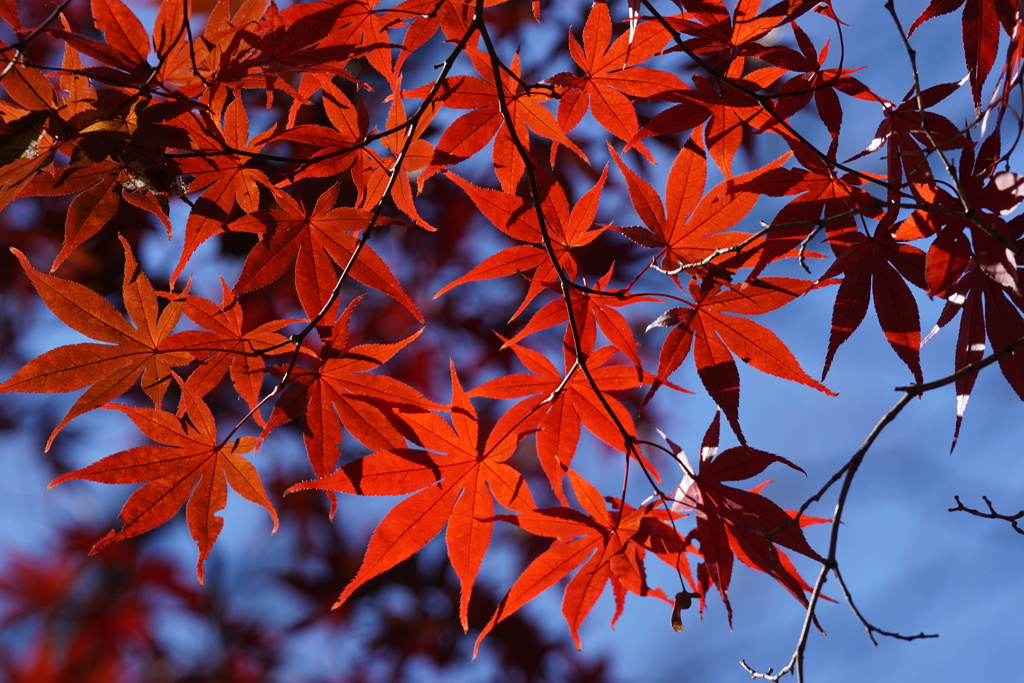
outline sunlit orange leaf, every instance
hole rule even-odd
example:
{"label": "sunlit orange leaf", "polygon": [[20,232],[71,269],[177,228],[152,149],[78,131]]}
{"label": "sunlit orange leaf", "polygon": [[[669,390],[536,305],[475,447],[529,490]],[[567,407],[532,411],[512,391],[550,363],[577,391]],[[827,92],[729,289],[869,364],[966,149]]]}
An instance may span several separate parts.
{"label": "sunlit orange leaf", "polygon": [[199,549],[197,571],[200,583],[204,577],[204,563],[223,526],[223,520],[218,514],[227,504],[227,485],[245,498],[264,507],[272,517],[275,532],[278,525],[277,515],[267,496],[255,467],[245,456],[255,445],[254,437],[240,437],[219,441],[213,415],[203,401],[185,389],[183,395],[186,418],[160,410],[114,404],[109,406],[124,413],[148,438],[162,445],[141,446],[118,452],[84,468],[62,475],[50,483],[51,487],[75,478],[113,484],[144,484],[129,497],[120,513],[123,526],[120,531],[111,531],[94,545],[93,552],[97,552],[111,543],[142,534],[168,521],[187,502],[186,517],[189,530]]}
{"label": "sunlit orange leaf", "polygon": [[106,300],[82,285],[35,270],[21,251],[14,251],[43,301],[62,322],[79,332],[102,343],[84,343],[62,346],[45,353],[27,364],[0,386],[0,392],[20,391],[50,393],[72,391],[89,387],[77,400],[51,434],[47,448],[61,429],[77,416],[101,406],[119,397],[141,379],[143,389],[158,408],[171,382],[171,367],[184,365],[192,361],[193,355],[180,350],[171,334],[184,309],[184,298],[173,299],[160,313],[154,289],[136,261],[127,243],[123,241],[125,253],[124,286],[124,304],[131,324]]}
{"label": "sunlit orange leaf", "polygon": [[290,491],[313,488],[367,495],[391,495],[416,492],[394,507],[384,518],[372,536],[361,567],[351,582],[341,594],[335,606],[340,606],[363,584],[417,552],[447,525],[448,556],[461,582],[460,618],[464,629],[468,627],[467,614],[472,588],[491,539],[495,499],[510,510],[528,510],[535,506],[523,476],[506,461],[513,455],[520,436],[493,432],[481,442],[476,412],[462,388],[452,364],[452,424],[432,412],[415,412],[402,416],[408,421],[423,449],[392,449],[372,454],[343,467],[327,477],[294,486]]}

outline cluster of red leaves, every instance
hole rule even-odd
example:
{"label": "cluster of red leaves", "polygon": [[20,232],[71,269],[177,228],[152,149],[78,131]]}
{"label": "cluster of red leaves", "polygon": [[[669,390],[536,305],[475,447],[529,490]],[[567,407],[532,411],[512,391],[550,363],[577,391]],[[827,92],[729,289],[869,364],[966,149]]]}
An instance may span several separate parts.
{"label": "cluster of red leaves", "polygon": [[[798,25],[811,9],[838,23],[830,3],[786,0],[762,9],[760,0],[681,0],[664,16],[652,2],[630,2],[630,22],[612,22],[627,7],[589,6],[580,38],[568,31],[552,59],[515,55],[501,35],[519,26],[512,4],[499,0],[330,1],[279,6],[266,0],[219,1],[199,23],[186,0],[160,2],[151,34],[122,0],[91,0],[92,31],[61,16],[25,27],[12,0],[2,0],[0,14],[16,38],[2,47],[0,209],[24,198],[70,196],[62,243],[14,253],[42,301],[63,324],[95,341],[62,345],[27,362],[0,386],[0,393],[84,391],[53,431],[49,443],[75,418],[100,407],[120,411],[154,444],[128,448],[55,479],[141,484],[121,510],[122,528],[100,539],[93,550],[163,525],[183,506],[202,568],[222,528],[228,486],[278,518],[251,457],[288,424],[299,424],[314,479],[290,487],[335,495],[404,495],[379,524],[339,606],[368,581],[415,554],[446,527],[448,557],[461,585],[460,622],[468,630],[471,594],[498,521],[553,542],[520,574],[480,635],[568,575],[562,610],[573,637],[609,581],[620,613],[626,592],[673,601],[646,581],[648,552],[677,572],[683,593],[717,590],[726,603],[734,558],[774,578],[804,603],[808,588],[781,547],[819,562],[794,518],[760,493],[724,484],[754,477],[783,458],[749,446],[740,425],[738,358],[759,371],[831,393],[803,370],[779,336],[754,319],[840,278],[823,378],[840,346],[861,323],[872,300],[885,337],[919,383],[920,321],[912,287],[949,300],[940,327],[962,312],[954,368],[979,360],[988,340],[996,350],[1024,337],[1017,266],[1024,220],[1006,217],[1024,197],[1023,177],[1007,170],[998,124],[979,142],[930,109],[957,90],[955,83],[913,89],[898,106],[877,95],[845,69],[825,68],[826,55]],[[688,359],[741,444],[717,455],[718,417],[703,442],[700,472],[691,471],[681,452],[641,441],[636,417],[657,420],[645,407]],[[123,236],[124,274],[117,306],[75,278],[77,258],[129,205],[154,218],[182,245],[158,290],[138,258],[139,238]],[[435,323],[447,333],[461,324],[430,312],[493,295],[511,322],[498,356],[518,359],[528,372],[493,371],[509,360],[477,362],[449,349],[451,402],[430,400],[445,342],[427,342]],[[1020,15],[1010,0],[968,0],[962,21],[974,104],[994,63],[1000,28],[1014,39],[990,114],[1001,124],[1012,80],[1021,68]],[[656,485],[665,461],[685,467],[683,485],[637,505],[606,495],[581,473],[581,425]],[[855,170],[837,161],[844,97],[877,103],[884,118],[863,156],[883,151],[889,162],[883,177]],[[211,238],[244,257],[234,285],[206,277],[193,259]],[[836,258],[814,280],[765,274],[783,260],[804,259],[812,238],[822,237]],[[613,188],[624,186],[640,224],[595,222]],[[766,164],[740,169],[739,148],[768,138],[791,151]],[[740,228],[762,197],[786,198],[773,221],[754,233]],[[813,102],[829,143],[821,151],[795,121]],[[61,67],[44,69],[30,59],[32,44],[46,39],[63,49]],[[638,342],[633,327],[668,327],[656,362]],[[1024,398],[1024,359],[1011,353],[1000,362],[1009,384]],[[415,243],[443,240],[433,263],[417,266]],[[484,217],[466,235],[451,227],[467,205]],[[910,30],[962,4],[934,0]],[[960,154],[947,182],[936,181],[930,163]],[[957,431],[974,381],[971,374],[958,381]],[[657,160],[670,166],[663,193],[646,179]],[[424,56],[448,50],[434,74],[424,68]],[[393,360],[406,349],[423,349],[415,362]],[[788,31],[797,48],[764,39]],[[588,111],[613,139],[582,123]],[[489,399],[486,425],[471,399]],[[466,272],[456,270],[469,252],[480,262]],[[484,282],[512,276],[515,283],[498,289]],[[188,210],[183,228],[171,208]],[[693,67],[692,86],[677,75]],[[926,251],[907,243],[930,238]]]}

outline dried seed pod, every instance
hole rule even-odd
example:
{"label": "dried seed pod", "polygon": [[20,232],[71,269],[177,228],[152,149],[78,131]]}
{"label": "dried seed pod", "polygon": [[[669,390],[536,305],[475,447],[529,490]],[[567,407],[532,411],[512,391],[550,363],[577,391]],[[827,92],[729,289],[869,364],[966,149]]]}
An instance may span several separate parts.
{"label": "dried seed pod", "polygon": [[699,594],[682,591],[676,594],[671,619],[672,628],[677,632],[682,632],[684,628],[681,617],[681,611],[689,609],[692,604],[692,597],[700,597]]}

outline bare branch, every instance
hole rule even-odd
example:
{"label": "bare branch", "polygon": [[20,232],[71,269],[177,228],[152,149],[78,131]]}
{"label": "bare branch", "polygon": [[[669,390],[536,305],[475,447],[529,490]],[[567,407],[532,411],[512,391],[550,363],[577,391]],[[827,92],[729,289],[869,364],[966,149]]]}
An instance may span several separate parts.
{"label": "bare branch", "polygon": [[948,509],[951,512],[962,511],[974,516],[990,519],[999,519],[1009,522],[1014,531],[1024,536],[1024,530],[1019,523],[1021,519],[1024,519],[1024,510],[1018,512],[1010,515],[997,512],[994,508],[993,504],[987,496],[981,496],[988,509],[988,512],[965,506],[958,496],[954,496],[957,506]]}

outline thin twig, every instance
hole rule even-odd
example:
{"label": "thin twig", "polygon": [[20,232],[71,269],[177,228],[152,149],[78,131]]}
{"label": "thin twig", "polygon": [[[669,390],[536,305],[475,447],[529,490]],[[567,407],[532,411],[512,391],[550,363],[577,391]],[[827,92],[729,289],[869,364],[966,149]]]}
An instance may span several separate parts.
{"label": "thin twig", "polygon": [[988,512],[965,506],[958,496],[954,496],[957,506],[948,509],[951,512],[961,511],[975,516],[990,519],[999,519],[1009,522],[1012,528],[1019,534],[1024,535],[1024,530],[1019,523],[1021,519],[1024,519],[1024,510],[1018,512],[1011,515],[997,512],[994,508],[993,504],[987,496],[982,496],[982,498],[988,508]]}

